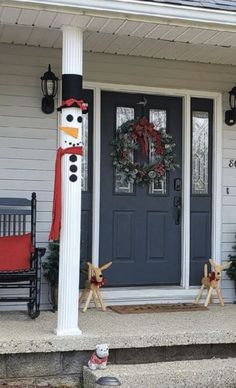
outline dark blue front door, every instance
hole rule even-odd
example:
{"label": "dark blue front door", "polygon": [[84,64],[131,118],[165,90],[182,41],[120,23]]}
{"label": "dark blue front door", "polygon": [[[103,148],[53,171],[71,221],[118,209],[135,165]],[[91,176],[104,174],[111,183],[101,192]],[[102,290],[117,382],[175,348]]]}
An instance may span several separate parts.
{"label": "dark blue front door", "polygon": [[[136,285],[149,285],[180,284],[181,270],[181,227],[180,210],[176,206],[181,204],[181,166],[182,144],[182,99],[178,97],[173,97],[107,92],[102,92],[101,153],[101,197],[100,220],[100,264],[112,260],[113,264],[109,271],[108,277],[110,286]],[[112,142],[117,128],[125,121],[138,117],[143,113],[158,127],[166,128],[167,132],[172,135],[176,146],[175,150],[177,161],[180,167],[166,176],[166,180],[158,186],[134,186],[130,184],[122,184],[112,165]],[[140,102],[145,98],[147,103],[143,111]]]}

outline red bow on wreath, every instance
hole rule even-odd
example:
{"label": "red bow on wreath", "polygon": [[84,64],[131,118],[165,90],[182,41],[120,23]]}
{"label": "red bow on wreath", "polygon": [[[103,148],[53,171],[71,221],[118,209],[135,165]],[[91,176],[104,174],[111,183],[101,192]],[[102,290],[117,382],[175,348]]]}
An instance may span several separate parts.
{"label": "red bow on wreath", "polygon": [[149,139],[151,139],[154,145],[155,149],[155,153],[160,154],[158,155],[163,155],[164,151],[161,144],[161,139],[160,134],[155,128],[154,124],[149,122],[147,118],[146,117],[142,117],[138,122],[133,124],[132,128],[132,132],[131,134],[134,140],[139,142],[140,144],[142,153],[144,157],[148,156],[149,143]]}

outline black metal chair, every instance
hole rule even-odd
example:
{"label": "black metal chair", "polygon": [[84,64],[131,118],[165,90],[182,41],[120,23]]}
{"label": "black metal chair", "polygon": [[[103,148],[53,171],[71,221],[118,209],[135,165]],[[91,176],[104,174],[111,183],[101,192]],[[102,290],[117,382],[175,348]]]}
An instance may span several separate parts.
{"label": "black metal chair", "polygon": [[[0,302],[26,302],[29,316],[33,319],[37,318],[40,313],[40,296],[41,274],[41,258],[45,253],[45,248],[36,248],[36,193],[32,193],[32,197],[31,200],[23,198],[0,198],[0,237],[24,235],[27,231],[31,233],[32,252],[30,255],[30,268],[21,270],[0,270]],[[28,289],[28,294],[24,296],[18,296],[12,295],[12,289]],[[1,289],[4,289],[5,296],[1,296]]]}

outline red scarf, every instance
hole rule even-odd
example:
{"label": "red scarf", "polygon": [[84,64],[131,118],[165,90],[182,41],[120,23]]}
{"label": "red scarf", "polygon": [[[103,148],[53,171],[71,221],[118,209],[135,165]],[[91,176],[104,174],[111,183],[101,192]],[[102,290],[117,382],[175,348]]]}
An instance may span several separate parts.
{"label": "red scarf", "polygon": [[50,233],[49,236],[49,240],[59,240],[60,235],[61,221],[61,159],[63,155],[68,154],[82,155],[83,153],[83,148],[81,147],[71,147],[64,149],[60,147],[57,152],[55,167],[54,193],[53,202],[53,216]]}
{"label": "red scarf", "polygon": [[90,283],[93,284],[99,288],[105,284],[106,284],[106,279],[103,277],[102,276],[101,281],[97,281],[96,278],[96,276],[92,276]]}
{"label": "red scarf", "polygon": [[97,365],[100,365],[104,363],[107,363],[108,359],[108,356],[104,357],[101,358],[97,356],[96,352],[94,352],[90,358],[89,363]]}

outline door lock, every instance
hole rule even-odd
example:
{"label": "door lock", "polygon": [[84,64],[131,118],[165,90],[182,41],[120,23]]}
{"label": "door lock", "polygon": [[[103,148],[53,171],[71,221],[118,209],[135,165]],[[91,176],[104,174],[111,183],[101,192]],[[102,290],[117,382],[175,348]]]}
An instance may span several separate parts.
{"label": "door lock", "polygon": [[181,178],[178,178],[174,179],[174,190],[177,191],[181,191],[182,187],[182,180]]}

